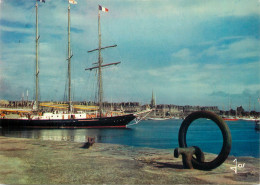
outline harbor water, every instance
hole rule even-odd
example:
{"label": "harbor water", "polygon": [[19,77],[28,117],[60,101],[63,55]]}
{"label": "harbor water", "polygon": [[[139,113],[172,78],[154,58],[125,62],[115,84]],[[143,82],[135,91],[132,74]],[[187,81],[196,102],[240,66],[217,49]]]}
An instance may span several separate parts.
{"label": "harbor water", "polygon": [[[165,149],[173,149],[178,147],[178,134],[180,126],[183,120],[179,120],[171,119],[173,120],[156,121],[148,120],[142,121],[138,124],[132,124],[135,122],[131,122],[127,129],[46,129],[14,130],[10,130],[0,129],[0,135],[8,137],[31,138],[45,140],[52,140],[82,142],[86,142],[88,137],[95,137],[96,142],[103,143],[107,143],[127,145],[137,147],[145,147]],[[260,158],[259,149],[259,140],[260,133],[254,129],[256,122],[239,120],[232,122],[227,122],[231,132],[232,138],[232,146],[230,155],[237,157],[240,156],[250,156]],[[206,152],[218,154],[221,149],[223,141],[221,131],[214,122],[204,119],[198,119],[191,124],[187,133],[187,146],[197,146],[201,148],[203,152]]]}

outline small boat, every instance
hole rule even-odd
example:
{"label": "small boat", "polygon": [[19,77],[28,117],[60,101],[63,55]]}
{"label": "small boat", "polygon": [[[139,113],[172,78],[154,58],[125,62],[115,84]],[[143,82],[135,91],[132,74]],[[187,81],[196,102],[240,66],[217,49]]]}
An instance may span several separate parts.
{"label": "small boat", "polygon": [[164,117],[150,117],[146,119],[156,121],[162,121],[171,119],[172,118]]}
{"label": "small boat", "polygon": [[239,119],[235,117],[223,117],[223,120],[228,121],[238,121]]}
{"label": "small boat", "polygon": [[255,121],[259,119],[260,118],[250,117],[243,117],[240,119],[247,121]]}
{"label": "small boat", "polygon": [[154,109],[151,109],[154,111],[154,115],[152,115],[149,117],[147,117],[147,120],[160,121],[168,120],[174,118],[172,117],[166,116],[165,109],[165,105],[163,105],[163,111],[162,116],[158,117],[160,116],[156,116],[156,102],[155,97],[153,91],[152,92],[152,97],[151,104],[153,108],[154,106]]}

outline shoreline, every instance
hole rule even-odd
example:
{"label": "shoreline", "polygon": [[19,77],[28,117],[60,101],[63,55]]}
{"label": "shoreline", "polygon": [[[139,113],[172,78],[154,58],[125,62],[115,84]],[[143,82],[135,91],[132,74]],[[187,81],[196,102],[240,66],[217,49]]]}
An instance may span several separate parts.
{"label": "shoreline", "polygon": [[[158,149],[145,147],[137,147],[114,144],[94,143],[94,145],[88,149],[81,148],[85,144],[71,141],[51,141],[22,138],[15,138],[0,136],[0,183],[5,184],[208,184],[212,183],[217,184],[259,184],[260,163],[260,159],[252,157],[237,157],[231,156],[219,167],[210,171],[206,171],[183,169],[181,158],[174,158],[173,153],[173,149]],[[238,164],[245,163],[244,168],[239,168],[237,174],[229,168],[235,166],[234,159],[237,159]],[[206,161],[213,158],[217,155],[211,154],[206,154]]]}

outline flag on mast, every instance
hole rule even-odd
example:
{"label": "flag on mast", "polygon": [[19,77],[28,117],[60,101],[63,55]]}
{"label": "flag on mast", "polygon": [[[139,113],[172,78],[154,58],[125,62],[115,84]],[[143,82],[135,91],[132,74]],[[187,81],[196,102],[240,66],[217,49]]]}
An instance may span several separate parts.
{"label": "flag on mast", "polygon": [[99,10],[106,12],[110,11],[106,8],[99,5]]}
{"label": "flag on mast", "polygon": [[37,1],[45,3],[45,0],[37,0]]}
{"label": "flag on mast", "polygon": [[69,0],[69,3],[72,4],[76,4],[78,3],[74,0]]}

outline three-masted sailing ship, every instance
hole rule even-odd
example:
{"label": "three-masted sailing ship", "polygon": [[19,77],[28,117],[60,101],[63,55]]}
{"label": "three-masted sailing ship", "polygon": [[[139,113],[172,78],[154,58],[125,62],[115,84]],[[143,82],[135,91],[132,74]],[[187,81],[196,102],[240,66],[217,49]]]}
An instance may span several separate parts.
{"label": "three-masted sailing ship", "polygon": [[67,57],[68,63],[68,110],[64,112],[60,112],[57,110],[50,112],[44,112],[40,111],[39,106],[40,106],[38,98],[39,75],[38,62],[38,47],[39,43],[38,26],[38,5],[37,1],[44,2],[46,1],[42,0],[36,0],[36,65],[36,88],[35,105],[34,103],[35,110],[28,111],[24,114],[19,113],[18,118],[12,118],[1,116],[0,121],[0,126],[3,128],[124,128],[130,122],[135,119],[136,115],[132,114],[122,114],[120,115],[106,114],[103,109],[103,93],[102,72],[102,68],[107,66],[120,64],[120,62],[113,63],[107,64],[103,64],[103,60],[101,54],[101,50],[111,47],[115,47],[116,45],[104,47],[101,46],[100,14],[100,11],[108,11],[108,9],[103,7],[99,5],[98,10],[98,28],[99,44],[98,48],[88,52],[98,51],[98,59],[97,66],[92,67],[85,70],[89,70],[98,69],[98,113],[92,112],[73,112],[73,108],[71,96],[71,61],[72,55],[70,47],[70,4],[76,4],[76,0],[68,0],[68,59]]}

